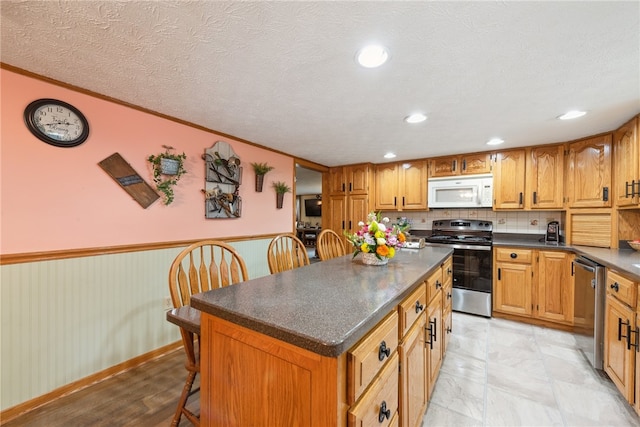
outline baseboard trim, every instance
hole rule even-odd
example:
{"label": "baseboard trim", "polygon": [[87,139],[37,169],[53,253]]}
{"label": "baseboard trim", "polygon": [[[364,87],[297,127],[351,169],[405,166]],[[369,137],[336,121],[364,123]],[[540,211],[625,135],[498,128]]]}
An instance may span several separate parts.
{"label": "baseboard trim", "polygon": [[182,341],[177,341],[131,359],[58,388],[40,396],[7,409],[0,412],[0,426],[28,412],[62,397],[78,391],[99,382],[124,372],[148,362],[182,347]]}

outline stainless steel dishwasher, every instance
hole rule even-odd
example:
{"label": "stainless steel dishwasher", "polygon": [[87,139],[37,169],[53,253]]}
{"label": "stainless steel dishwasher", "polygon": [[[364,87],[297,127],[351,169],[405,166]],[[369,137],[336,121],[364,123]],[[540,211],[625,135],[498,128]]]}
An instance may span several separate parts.
{"label": "stainless steel dishwasher", "polygon": [[584,336],[578,338],[579,347],[595,369],[603,370],[605,297],[605,267],[584,256],[577,256],[573,263],[572,273],[575,279],[574,306],[574,324],[576,332]]}

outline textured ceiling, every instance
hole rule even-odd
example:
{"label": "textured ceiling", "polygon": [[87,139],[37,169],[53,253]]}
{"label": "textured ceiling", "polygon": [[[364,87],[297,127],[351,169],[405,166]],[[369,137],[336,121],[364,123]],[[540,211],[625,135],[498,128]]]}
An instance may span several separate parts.
{"label": "textured ceiling", "polygon": [[[225,2],[203,1],[2,1],[1,6],[1,62],[329,166],[367,161],[382,163],[384,151],[396,151],[398,160],[486,150],[485,142],[496,135],[506,140],[504,148],[564,141],[614,129],[640,111],[640,2]],[[354,62],[355,53],[365,42],[382,42],[390,51],[390,61],[379,69],[363,69]],[[589,110],[587,117],[561,123],[554,117],[571,109]],[[430,117],[422,124],[408,125],[401,119],[413,111],[423,111]]]}

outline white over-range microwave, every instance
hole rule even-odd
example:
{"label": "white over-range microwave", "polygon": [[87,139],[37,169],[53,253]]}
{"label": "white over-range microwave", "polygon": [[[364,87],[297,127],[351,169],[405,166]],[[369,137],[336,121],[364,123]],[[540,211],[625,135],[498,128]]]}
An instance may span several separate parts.
{"label": "white over-range microwave", "polygon": [[428,184],[428,204],[429,208],[468,208],[491,207],[493,200],[493,178],[491,174],[482,174],[463,177],[455,177],[433,178],[429,179]]}

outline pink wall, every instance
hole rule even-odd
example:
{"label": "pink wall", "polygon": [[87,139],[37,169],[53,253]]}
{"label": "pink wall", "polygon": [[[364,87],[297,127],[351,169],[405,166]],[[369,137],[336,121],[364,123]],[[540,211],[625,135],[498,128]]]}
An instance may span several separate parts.
{"label": "pink wall", "polygon": [[[9,254],[183,240],[289,232],[293,223],[293,194],[286,194],[284,209],[277,209],[271,181],[282,180],[293,186],[294,166],[293,158],[203,131],[2,69],[0,73],[1,87],[1,134],[0,253]],[[148,183],[153,184],[151,169],[145,157],[161,152],[163,143],[187,154],[186,168],[188,172],[176,187],[175,201],[167,207],[158,200],[145,210],[98,166],[99,162],[117,151]],[[202,190],[204,186],[204,163],[200,156],[217,141],[227,141],[241,159],[244,169],[240,195],[243,201],[241,219],[205,219]],[[23,120],[24,109],[32,101],[41,98],[54,98],[70,103],[82,111],[89,121],[91,132],[86,142],[74,148],[58,148],[41,142],[28,131]],[[267,162],[276,168],[266,176],[263,193],[255,193],[251,162]]]}

